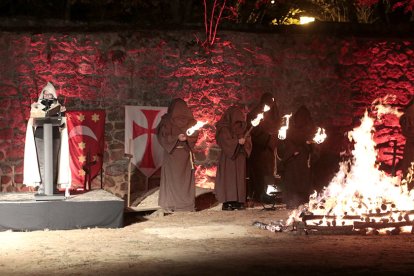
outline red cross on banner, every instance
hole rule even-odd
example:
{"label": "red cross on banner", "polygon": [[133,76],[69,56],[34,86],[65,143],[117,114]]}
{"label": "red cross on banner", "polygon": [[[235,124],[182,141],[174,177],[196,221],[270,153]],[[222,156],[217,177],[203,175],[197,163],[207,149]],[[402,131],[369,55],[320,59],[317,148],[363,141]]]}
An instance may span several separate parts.
{"label": "red cross on banner", "polygon": [[161,166],[163,153],[162,147],[160,146],[156,137],[156,129],[161,118],[167,111],[166,107],[131,106],[125,106],[125,153],[132,154],[132,161],[143,174],[149,177]]}
{"label": "red cross on banner", "polygon": [[[156,168],[153,158],[152,153],[152,144],[153,134],[157,135],[156,134],[156,128],[149,127],[147,128],[142,127],[135,122],[133,122],[133,140],[142,135],[147,135],[145,150],[144,154],[141,161],[140,168],[152,169]],[[149,126],[154,126],[154,121],[156,117],[160,112],[159,110],[149,110],[141,109],[142,112],[146,118]]]}

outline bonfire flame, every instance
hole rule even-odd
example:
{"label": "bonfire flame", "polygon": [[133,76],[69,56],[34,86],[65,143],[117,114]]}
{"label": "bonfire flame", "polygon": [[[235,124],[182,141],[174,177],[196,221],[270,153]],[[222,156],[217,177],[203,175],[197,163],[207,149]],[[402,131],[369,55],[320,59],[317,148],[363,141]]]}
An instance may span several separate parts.
{"label": "bonfire flame", "polygon": [[320,144],[324,142],[327,137],[326,132],[325,134],[325,129],[323,128],[318,127],[317,133],[316,131],[314,138],[313,139],[313,140],[315,143]]}
{"label": "bonfire flame", "polygon": [[403,112],[399,111],[392,107],[388,105],[384,105],[380,104],[381,105],[376,105],[373,110],[377,112],[377,119],[379,119],[385,114],[393,114],[399,118],[400,117],[403,115]]}
{"label": "bonfire flame", "polygon": [[284,115],[283,118],[285,118],[285,125],[280,128],[278,132],[278,137],[281,141],[282,140],[286,139],[286,134],[289,127],[289,120],[292,115],[292,113],[290,114]]}
{"label": "bonfire flame", "polygon": [[376,232],[412,232],[414,216],[414,193],[409,192],[405,182],[400,180],[396,177],[392,177],[377,169],[375,143],[373,139],[374,119],[369,117],[366,111],[360,126],[349,133],[348,138],[354,142],[353,159],[340,163],[340,170],[319,195],[315,192],[310,198],[309,203],[299,209],[293,211],[288,220],[287,225],[291,224],[295,221],[303,220],[303,214],[310,214],[310,220],[306,220],[306,225],[325,226],[348,226],[352,229],[371,231]]}
{"label": "bonfire flame", "polygon": [[395,96],[397,95],[387,95],[382,98],[379,98],[373,101],[372,106],[373,111],[378,113],[377,114],[377,119],[379,119],[385,114],[392,114],[398,117],[398,118],[402,116],[403,112],[400,111],[390,105],[391,102],[395,102],[397,97]]}
{"label": "bonfire flame", "polygon": [[207,122],[197,121],[197,123],[193,126],[188,129],[187,128],[186,134],[189,136],[193,135],[195,131],[199,130],[202,127],[209,122],[205,121]]}

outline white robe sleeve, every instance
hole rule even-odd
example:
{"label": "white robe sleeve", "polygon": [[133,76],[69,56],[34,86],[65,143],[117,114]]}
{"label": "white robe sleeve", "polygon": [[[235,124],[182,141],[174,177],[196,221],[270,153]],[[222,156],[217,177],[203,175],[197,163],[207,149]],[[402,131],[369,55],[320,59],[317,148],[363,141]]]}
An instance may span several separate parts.
{"label": "white robe sleeve", "polygon": [[24,160],[24,167],[23,180],[23,184],[34,187],[39,185],[41,181],[38,161],[34,135],[33,128],[33,118],[29,118],[27,126],[25,143]]}
{"label": "white robe sleeve", "polygon": [[67,126],[66,128],[66,118],[62,118],[62,122],[65,126],[61,132],[61,142],[59,159],[58,178],[58,185],[60,185],[60,188],[70,188],[71,186],[71,178],[70,161],[69,152],[68,135]]}

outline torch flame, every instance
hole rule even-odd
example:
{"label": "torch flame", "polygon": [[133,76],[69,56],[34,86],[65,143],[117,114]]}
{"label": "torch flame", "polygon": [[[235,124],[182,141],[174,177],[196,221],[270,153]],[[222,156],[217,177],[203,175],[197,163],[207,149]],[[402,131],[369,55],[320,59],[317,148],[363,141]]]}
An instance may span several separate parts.
{"label": "torch flame", "polygon": [[251,120],[251,126],[247,132],[245,133],[244,137],[246,138],[250,133],[253,129],[255,127],[258,125],[259,125],[260,121],[264,119],[264,113],[270,110],[270,107],[266,105],[264,105],[263,112],[258,114],[257,115],[255,119]]}
{"label": "torch flame", "polygon": [[281,140],[287,139],[286,138],[287,129],[289,128],[289,120],[292,115],[292,113],[290,114],[284,115],[283,118],[285,118],[285,125],[280,128],[278,132],[278,138]]}
{"label": "torch flame", "polygon": [[202,127],[207,123],[209,122],[205,121],[207,122],[197,121],[197,123],[193,126],[188,129],[187,128],[186,134],[189,136],[191,136],[194,132],[198,130]]}
{"label": "torch flame", "polygon": [[252,120],[251,119],[251,123],[253,127],[257,126],[264,117],[263,113],[258,113],[260,114],[257,114],[256,118]]}
{"label": "torch flame", "polygon": [[264,113],[270,110],[270,107],[268,105],[264,105],[263,111],[262,113],[258,113],[255,119],[251,120],[251,123],[253,127],[256,127],[264,117]]}
{"label": "torch flame", "polygon": [[318,127],[318,129],[313,139],[313,140],[315,143],[320,144],[324,142],[327,137],[326,132],[325,134],[325,129],[323,128]]}

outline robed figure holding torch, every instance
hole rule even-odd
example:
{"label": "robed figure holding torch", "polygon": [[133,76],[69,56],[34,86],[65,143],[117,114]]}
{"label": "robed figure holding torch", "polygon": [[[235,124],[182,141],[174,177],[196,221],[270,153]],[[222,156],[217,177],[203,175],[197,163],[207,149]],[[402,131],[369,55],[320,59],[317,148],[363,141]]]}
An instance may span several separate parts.
{"label": "robed figure holding torch", "polygon": [[160,144],[164,149],[163,162],[161,169],[161,173],[159,197],[159,206],[168,211],[194,211],[195,205],[195,181],[193,157],[192,152],[197,141],[199,132],[195,131],[190,135],[186,132],[197,123],[191,111],[183,99],[177,98],[170,103],[167,113],[162,117],[158,127],[157,137]]}
{"label": "robed figure holding torch", "polygon": [[319,157],[320,151],[320,145],[327,136],[322,128],[317,128],[312,118],[310,111],[303,104],[293,115],[292,122],[287,131],[287,138],[281,142],[278,148],[279,155],[281,159],[280,165],[281,165],[282,182],[284,186],[284,200],[288,208],[295,208],[299,205],[309,201],[309,196],[312,192],[314,188],[312,169],[313,165]]}
{"label": "robed figure holding torch", "polygon": [[230,106],[225,112],[220,120],[216,123],[216,139],[217,143],[221,149],[216,177],[215,188],[215,194],[218,201],[223,204],[221,209],[228,210],[243,209],[246,201],[246,158],[250,155],[252,147],[250,135],[246,135],[246,122],[245,117],[241,109],[235,106]]}
{"label": "robed figure holding torch", "polygon": [[[258,114],[263,113],[263,118],[257,126],[252,129],[251,134],[252,146],[253,144],[252,153],[247,161],[249,178],[248,185],[248,194],[249,198],[253,199],[257,202],[263,202],[266,194],[266,189],[268,185],[274,185],[277,172],[276,148],[278,140],[277,136],[281,121],[277,104],[275,99],[271,93],[264,93],[261,98],[260,103],[247,115],[247,123],[251,122]],[[264,106],[269,106],[269,110],[264,112]]]}

